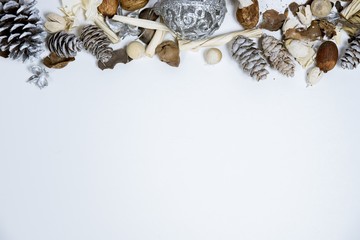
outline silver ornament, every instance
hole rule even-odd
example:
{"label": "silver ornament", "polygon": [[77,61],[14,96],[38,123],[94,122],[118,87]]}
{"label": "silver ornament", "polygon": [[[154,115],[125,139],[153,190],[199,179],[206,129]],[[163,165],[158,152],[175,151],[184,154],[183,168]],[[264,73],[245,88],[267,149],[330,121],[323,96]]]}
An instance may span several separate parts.
{"label": "silver ornament", "polygon": [[167,26],[176,34],[178,38],[188,40],[197,40],[206,38],[213,34],[221,25],[227,12],[225,0],[159,0],[154,7],[156,14],[160,15]]}
{"label": "silver ornament", "polygon": [[47,71],[43,67],[38,65],[35,65],[30,67],[30,71],[31,71],[33,75],[26,81],[29,83],[34,84],[41,89],[48,86],[48,81],[49,75]]}

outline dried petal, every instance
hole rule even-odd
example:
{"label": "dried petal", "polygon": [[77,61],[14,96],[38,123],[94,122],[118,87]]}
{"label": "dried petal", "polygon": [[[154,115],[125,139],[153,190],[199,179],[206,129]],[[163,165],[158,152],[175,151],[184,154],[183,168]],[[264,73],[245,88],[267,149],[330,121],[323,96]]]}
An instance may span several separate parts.
{"label": "dried petal", "polygon": [[98,61],[98,67],[102,70],[109,69],[113,69],[118,63],[122,63],[125,64],[131,61],[131,59],[127,56],[126,51],[124,48],[123,48],[113,51],[112,56],[108,62],[104,63],[100,61]]}
{"label": "dried petal", "polygon": [[58,55],[54,53],[50,53],[50,55],[46,57],[43,61],[43,63],[46,67],[51,68],[57,69],[61,69],[67,66],[69,62],[75,61],[75,59],[74,57],[68,58],[59,57]]}

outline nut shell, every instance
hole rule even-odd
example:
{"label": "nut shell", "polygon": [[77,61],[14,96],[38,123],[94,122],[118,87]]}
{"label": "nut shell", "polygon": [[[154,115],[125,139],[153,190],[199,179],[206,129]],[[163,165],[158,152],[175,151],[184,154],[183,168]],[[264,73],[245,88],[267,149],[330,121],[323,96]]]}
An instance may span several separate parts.
{"label": "nut shell", "polygon": [[101,4],[98,6],[98,10],[102,15],[110,17],[114,16],[117,12],[118,7],[120,2],[120,0],[103,0]]}
{"label": "nut shell", "polygon": [[253,4],[247,7],[242,8],[238,8],[236,12],[236,17],[239,23],[246,29],[250,29],[255,27],[259,21],[260,12],[259,11],[259,5],[258,0],[253,0]]}
{"label": "nut shell", "polygon": [[325,73],[331,70],[336,66],[338,59],[338,50],[337,46],[334,42],[330,41],[325,41],[325,42],[321,44],[318,50],[316,57],[316,63],[317,67],[319,67],[321,71],[325,72]]}
{"label": "nut shell", "polygon": [[134,11],[142,8],[150,1],[148,0],[120,0],[120,4],[123,9],[129,11]]}

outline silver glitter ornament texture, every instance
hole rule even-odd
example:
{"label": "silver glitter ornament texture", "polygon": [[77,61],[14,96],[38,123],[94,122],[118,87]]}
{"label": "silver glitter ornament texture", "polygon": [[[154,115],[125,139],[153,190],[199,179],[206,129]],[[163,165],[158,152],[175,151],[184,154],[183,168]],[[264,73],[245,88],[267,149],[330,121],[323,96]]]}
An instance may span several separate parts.
{"label": "silver glitter ornament texture", "polygon": [[165,24],[176,34],[178,38],[186,40],[197,40],[206,38],[213,34],[221,25],[227,12],[225,0],[161,0],[155,4],[155,12],[162,17]]}

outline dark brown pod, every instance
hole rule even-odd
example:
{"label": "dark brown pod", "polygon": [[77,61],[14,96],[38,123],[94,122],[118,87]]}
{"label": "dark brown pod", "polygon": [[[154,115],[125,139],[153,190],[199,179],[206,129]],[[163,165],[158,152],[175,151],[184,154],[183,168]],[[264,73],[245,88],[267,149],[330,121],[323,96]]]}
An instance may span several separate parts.
{"label": "dark brown pod", "polygon": [[247,7],[240,8],[240,6],[237,10],[236,13],[236,17],[239,23],[246,29],[251,29],[255,27],[259,21],[260,12],[259,11],[259,5],[258,0],[253,0],[253,4]]}
{"label": "dark brown pod", "polygon": [[331,70],[336,66],[338,59],[338,50],[337,46],[334,42],[330,41],[324,41],[320,46],[317,52],[316,59],[316,65],[325,73]]}
{"label": "dark brown pod", "polygon": [[[141,32],[140,33],[139,38],[143,43],[148,44],[149,44],[155,33],[155,30],[149,29],[139,28]],[[156,21],[159,16],[155,14],[154,10],[151,8],[145,8],[140,12],[139,17],[140,19],[144,19],[154,21]]]}

